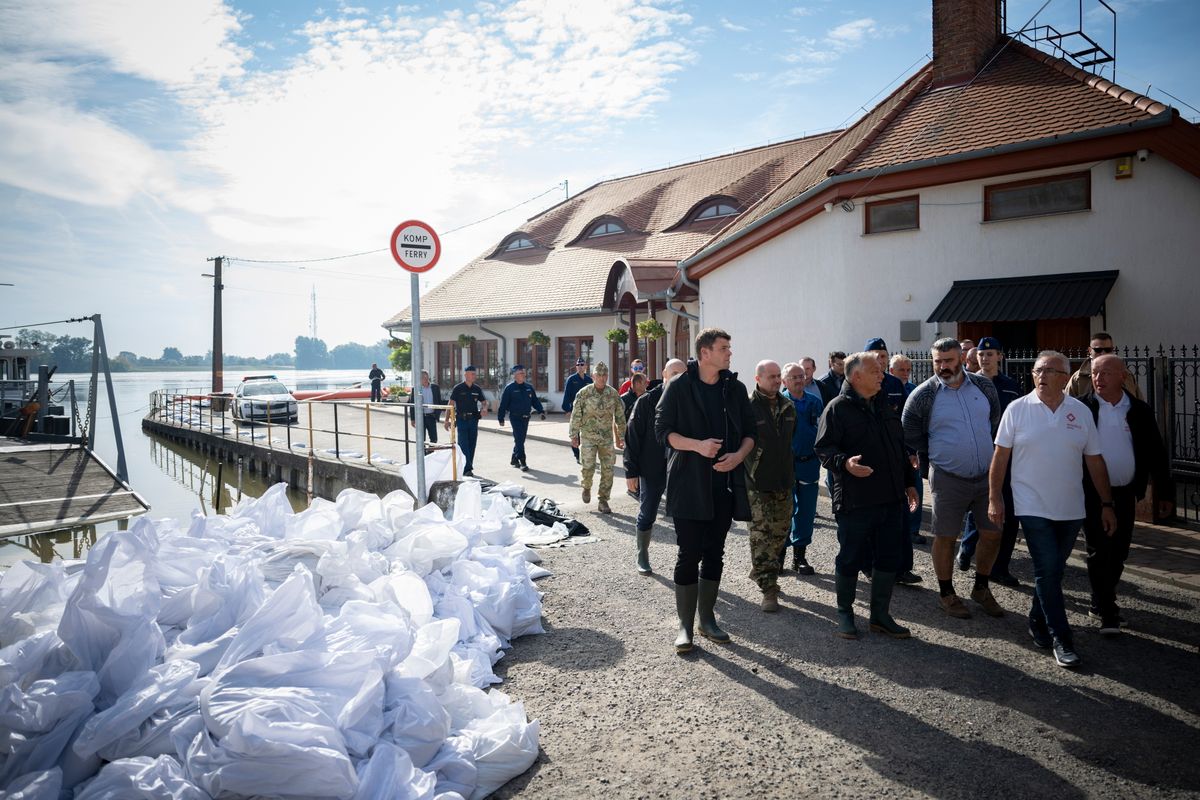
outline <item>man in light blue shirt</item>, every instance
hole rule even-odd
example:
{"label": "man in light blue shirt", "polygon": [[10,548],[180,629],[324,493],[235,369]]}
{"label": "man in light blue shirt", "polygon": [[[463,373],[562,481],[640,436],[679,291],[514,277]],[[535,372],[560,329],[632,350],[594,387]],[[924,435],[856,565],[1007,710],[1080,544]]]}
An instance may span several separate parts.
{"label": "man in light blue shirt", "polygon": [[[950,617],[970,619],[971,613],[955,592],[952,579],[955,549],[965,513],[972,509],[980,522],[986,515],[992,443],[1000,418],[1000,402],[994,385],[987,378],[964,371],[962,349],[956,340],[947,338],[936,341],[932,349],[934,375],[911,393],[905,405],[903,415],[906,445],[919,454],[922,475],[928,474],[932,500],[933,563],[938,580],[941,607]],[[987,582],[1000,545],[1001,529],[989,520],[987,526],[979,523],[981,541],[977,553],[977,568],[971,598],[991,616],[1003,616],[1003,611],[992,595]]]}

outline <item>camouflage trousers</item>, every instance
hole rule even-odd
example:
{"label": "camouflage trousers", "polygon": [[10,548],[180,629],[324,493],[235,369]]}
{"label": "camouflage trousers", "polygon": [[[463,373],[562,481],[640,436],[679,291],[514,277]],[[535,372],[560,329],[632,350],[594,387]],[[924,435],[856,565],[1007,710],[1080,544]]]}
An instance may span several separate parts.
{"label": "camouflage trousers", "polygon": [[777,588],[780,565],[780,556],[790,532],[792,512],[792,497],[790,491],[776,492],[766,492],[748,491],[752,516],[749,531],[752,565],[749,577],[754,580],[763,592]]}
{"label": "camouflage trousers", "polygon": [[581,439],[580,446],[581,484],[583,488],[591,489],[598,459],[600,470],[600,478],[597,497],[604,500],[609,499],[614,477],[615,450],[612,442],[604,443],[594,443]]}

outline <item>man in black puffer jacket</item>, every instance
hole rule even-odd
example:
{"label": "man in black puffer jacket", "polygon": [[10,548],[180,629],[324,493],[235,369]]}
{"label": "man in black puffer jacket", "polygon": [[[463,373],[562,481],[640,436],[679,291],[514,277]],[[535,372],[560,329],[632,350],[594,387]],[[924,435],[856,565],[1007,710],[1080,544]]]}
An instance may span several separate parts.
{"label": "man in black puffer jacket", "polygon": [[873,352],[853,353],[846,361],[846,378],[840,394],[831,402],[822,415],[814,450],[832,478],[832,503],[838,527],[839,552],[836,558],[836,590],[839,627],[836,633],[841,638],[858,639],[852,611],[859,571],[872,566],[870,629],[897,638],[908,638],[910,633],[891,618],[889,612],[892,591],[901,559],[901,549],[907,536],[904,509],[915,510],[917,499],[914,474],[905,451],[901,418],[880,392],[883,379],[882,366]]}
{"label": "man in black puffer jacket", "polygon": [[680,359],[669,359],[663,370],[663,383],[638,397],[633,406],[626,429],[623,459],[627,481],[636,486],[639,500],[639,511],[636,521],[637,555],[637,569],[640,575],[648,576],[652,574],[648,553],[651,534],[666,481],[666,449],[656,438],[654,429],[657,406],[662,396],[665,384],[670,382],[675,376],[686,371],[686,365]]}
{"label": "man in black puffer jacket", "polygon": [[724,543],[733,520],[750,520],[750,512],[743,461],[755,445],[756,422],[745,387],[728,368],[731,358],[730,335],[721,329],[707,328],[697,336],[695,346],[698,360],[688,365],[687,371],[668,384],[656,412],[655,433],[659,443],[667,447],[667,513],[673,518],[679,547],[674,575],[680,630],[675,642],[676,653],[686,652],[692,649],[693,623],[698,611],[701,635],[724,644],[731,638],[716,625],[714,610],[723,568]]}

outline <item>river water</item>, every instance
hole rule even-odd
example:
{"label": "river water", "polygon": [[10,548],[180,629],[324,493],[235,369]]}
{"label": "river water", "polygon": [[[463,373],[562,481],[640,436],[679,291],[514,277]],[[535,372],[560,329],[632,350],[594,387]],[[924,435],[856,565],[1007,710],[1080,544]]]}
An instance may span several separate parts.
{"label": "river water", "polygon": [[[149,408],[151,392],[161,389],[199,393],[208,392],[211,374],[201,371],[115,373],[112,379],[130,484],[150,505],[149,517],[187,519],[195,510],[210,514],[218,465],[197,452],[142,432],[141,421]],[[75,530],[0,539],[0,571],[22,559],[50,560],[56,557],[81,558],[97,537],[128,523],[111,522]],[[366,379],[367,370],[340,371],[336,370],[299,371],[288,369],[237,368],[226,371],[226,389],[231,391],[244,374],[276,374],[290,390],[345,387]],[[117,463],[117,448],[103,375],[98,384],[96,453],[115,471]],[[81,418],[86,412],[86,398],[89,374],[59,374],[52,379],[53,386],[75,379]],[[242,494],[258,497],[269,487],[247,471],[241,478]],[[237,487],[236,466],[226,464],[222,469],[222,482],[228,487]],[[304,494],[291,492],[293,507],[300,511],[307,504]],[[231,500],[224,495],[222,505],[227,508]]]}

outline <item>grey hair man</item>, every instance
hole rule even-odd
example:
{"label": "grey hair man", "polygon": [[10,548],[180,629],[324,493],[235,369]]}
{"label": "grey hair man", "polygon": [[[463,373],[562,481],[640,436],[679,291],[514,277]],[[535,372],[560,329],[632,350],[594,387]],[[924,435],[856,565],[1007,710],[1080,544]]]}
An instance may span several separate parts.
{"label": "grey hair man", "polygon": [[1086,515],[1083,473],[1085,464],[1102,507],[1100,523],[1106,535],[1115,531],[1117,526],[1111,489],[1095,422],[1088,407],[1066,393],[1070,362],[1060,352],[1042,351],[1033,368],[1034,390],[1011,403],[1005,411],[997,433],[990,471],[989,518],[994,525],[1002,525],[1006,511],[1001,487],[1011,462],[1014,504],[1033,563],[1034,591],[1029,616],[1029,632],[1036,646],[1052,650],[1058,665],[1072,669],[1080,664],[1067,618],[1062,583],[1065,566]]}
{"label": "grey hair man", "polygon": [[763,360],[756,366],[755,385],[750,402],[757,424],[758,435],[755,447],[746,458],[747,488],[751,514],[749,537],[752,565],[750,578],[756,582],[763,595],[760,608],[765,612],[779,611],[778,594],[779,555],[790,532],[794,473],[791,445],[796,426],[796,410],[790,399],[780,394],[782,380],[780,364],[771,360]]}
{"label": "grey hair man", "polygon": [[954,338],[945,338],[934,341],[931,351],[934,374],[913,391],[904,407],[903,418],[906,444],[918,454],[922,477],[928,477],[932,499],[933,566],[938,579],[941,608],[952,617],[967,619],[972,615],[953,588],[954,555],[966,512],[974,510],[981,539],[977,554],[977,567],[971,598],[993,617],[1003,616],[1003,611],[991,593],[988,583],[991,568],[1000,546],[1001,528],[992,522],[985,523],[989,493],[988,475],[992,452],[992,441],[1001,417],[1000,400],[992,381],[965,370],[961,346]]}
{"label": "grey hair man", "polygon": [[838,528],[839,551],[835,561],[838,623],[837,636],[848,639],[858,639],[853,613],[858,571],[872,570],[870,630],[896,638],[909,638],[910,632],[890,617],[890,602],[907,537],[903,522],[905,508],[914,509],[917,501],[913,471],[905,452],[903,431],[898,413],[881,393],[884,370],[875,352],[859,352],[846,359],[846,384],[825,410],[820,421],[815,451],[832,478],[832,504]]}

